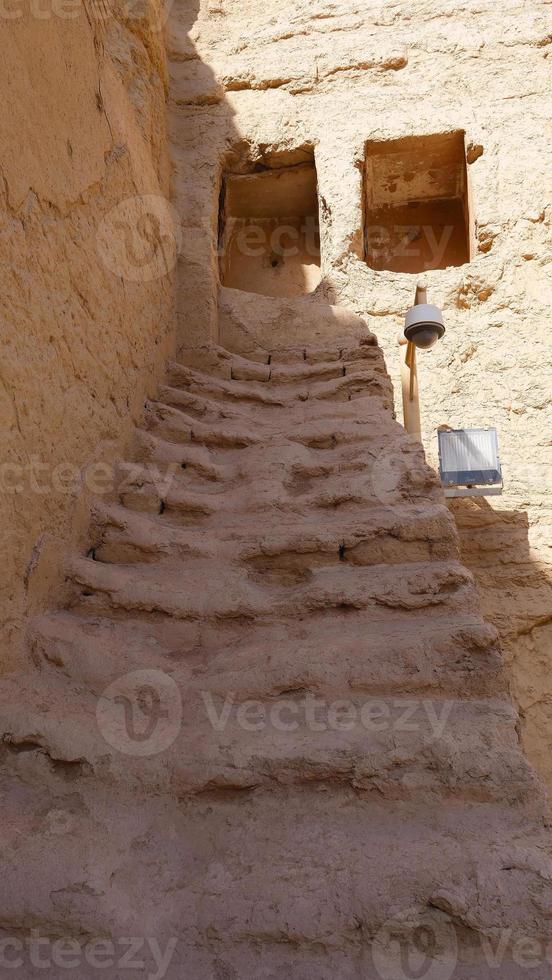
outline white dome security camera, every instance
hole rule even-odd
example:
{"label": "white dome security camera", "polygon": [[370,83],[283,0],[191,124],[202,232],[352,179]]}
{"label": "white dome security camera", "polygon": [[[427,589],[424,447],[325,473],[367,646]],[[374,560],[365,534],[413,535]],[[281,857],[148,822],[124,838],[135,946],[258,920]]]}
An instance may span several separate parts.
{"label": "white dome security camera", "polygon": [[429,349],[445,334],[445,328],[443,315],[440,309],[432,304],[420,303],[409,309],[406,315],[404,333],[408,342],[420,349]]}
{"label": "white dome security camera", "polygon": [[421,442],[421,423],[416,358],[416,349],[429,349],[445,334],[445,328],[443,314],[439,308],[427,302],[427,284],[423,281],[417,284],[414,306],[409,309],[406,315],[404,333],[398,340],[403,352],[401,359],[401,378],[404,424],[406,431]]}

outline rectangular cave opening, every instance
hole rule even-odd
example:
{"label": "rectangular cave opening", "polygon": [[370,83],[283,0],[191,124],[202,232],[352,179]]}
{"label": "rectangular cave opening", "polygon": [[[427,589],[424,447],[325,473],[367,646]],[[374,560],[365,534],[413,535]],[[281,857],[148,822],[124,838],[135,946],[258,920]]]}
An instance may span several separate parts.
{"label": "rectangular cave opening", "polygon": [[321,280],[319,213],[316,166],[313,159],[290,166],[264,168],[253,173],[237,174],[228,173],[224,176],[221,197],[219,246],[221,280],[224,286],[284,299],[313,292]]}
{"label": "rectangular cave opening", "polygon": [[431,270],[463,265],[470,261],[470,221],[468,183],[464,131],[450,133],[409,137],[388,141],[367,143],[365,163],[365,260],[372,269],[415,274]]}

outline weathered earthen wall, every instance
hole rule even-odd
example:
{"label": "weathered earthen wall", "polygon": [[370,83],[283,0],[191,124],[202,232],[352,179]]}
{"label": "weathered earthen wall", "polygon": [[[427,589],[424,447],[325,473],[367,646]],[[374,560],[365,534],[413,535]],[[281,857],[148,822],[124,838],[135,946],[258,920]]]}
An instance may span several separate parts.
{"label": "weathered earthen wall", "polygon": [[[59,559],[69,539],[79,533],[80,521],[76,506],[82,484],[91,491],[111,482],[110,470],[88,469],[94,461],[109,461],[123,445],[163,369],[171,343],[172,293],[170,278],[144,264],[140,203],[151,194],[161,209],[168,190],[168,163],[165,134],[166,73],[160,13],[152,6],[132,21],[116,6],[89,5],[27,6],[16,3],[2,7],[4,97],[0,114],[1,173],[0,194],[0,250],[4,271],[0,301],[2,308],[2,356],[0,360],[0,422],[2,434],[2,568],[0,572],[0,599],[5,626],[4,665],[19,642],[22,613],[40,602],[44,590],[59,581]],[[86,495],[80,506],[86,511]]]}
{"label": "weathered earthen wall", "polygon": [[[396,370],[396,334],[413,295],[414,277],[371,271],[362,255],[366,141],[465,126],[481,199],[498,144],[500,94],[484,76],[494,59],[501,73],[513,57],[515,92],[529,71],[539,86],[544,22],[516,3],[503,13],[479,4],[476,20],[450,5],[287,3],[275,14],[240,0],[176,0],[170,30],[173,191],[183,228],[177,311],[181,351],[151,399],[120,473],[127,473],[126,490],[94,501],[89,533],[65,560],[66,603],[28,621],[28,665],[1,680],[4,872],[0,940],[19,960],[28,980],[44,971],[34,938],[54,956],[70,948],[80,980],[94,976],[88,939],[100,935],[110,977],[125,969],[120,946],[153,955],[167,980],[290,976],[322,979],[399,976],[421,962],[427,976],[483,977],[520,978],[519,961],[548,979],[552,868],[543,789],[523,755],[494,630],[483,622],[473,578],[458,560],[457,534],[435,475],[394,417],[392,388],[380,347],[356,308],[377,328]],[[86,246],[76,285],[84,310],[52,363],[69,378],[48,377],[53,417],[60,391],[69,394],[55,426],[46,415],[38,446],[57,441],[90,459],[90,440],[104,456],[137,413],[148,354],[155,374],[153,297],[164,303],[164,277],[150,274],[170,263],[170,212],[159,213],[159,261],[135,263],[137,240],[156,231],[146,212],[117,210],[94,238],[109,269],[123,264],[121,295],[96,278],[92,246]],[[323,280],[313,296],[272,296],[219,287],[218,222],[222,176],[296,166],[313,148],[319,177]],[[435,414],[450,410],[454,340],[493,301],[487,280],[500,253],[491,247],[463,268],[440,272],[430,279],[449,321],[448,339],[422,362],[443,380]],[[129,164],[114,185],[104,176],[74,208],[85,222],[125,194],[139,140],[120,158]],[[48,499],[50,523],[26,575],[34,595],[63,513]],[[110,48],[131,100],[143,90],[118,28]],[[94,90],[100,120],[119,90],[115,85]],[[133,215],[139,235],[121,249],[116,232]],[[496,589],[502,611],[512,596],[512,569],[505,564],[507,580]],[[521,521],[504,535],[501,555],[524,539]],[[47,282],[55,302],[64,267],[60,262]],[[502,48],[510,30],[523,32],[519,61],[515,41]],[[494,114],[478,116],[485,98],[495,99]],[[477,294],[462,286],[478,270]],[[465,553],[483,568],[486,551]],[[106,307],[101,337],[93,330]],[[503,279],[513,260],[504,252]],[[457,392],[462,411],[470,392]],[[491,554],[500,541],[491,528]],[[514,209],[513,184],[504,182]]]}
{"label": "weathered earthen wall", "polygon": [[[550,78],[552,43],[552,5],[545,0],[468,3],[445,0],[378,2],[284,2],[275,10],[249,0],[197,0],[174,6],[169,43],[173,95],[172,130],[180,173],[175,199],[183,219],[185,242],[181,265],[180,338],[184,345],[216,335],[218,267],[215,245],[221,170],[239,171],[247,160],[265,167],[288,151],[290,164],[299,161],[301,146],[314,145],[320,200],[322,281],[311,301],[339,303],[366,317],[384,347],[393,382],[398,383],[399,355],[396,339],[405,311],[413,300],[417,276],[373,270],[365,263],[363,238],[365,155],[367,142],[464,130],[467,153],[473,253],[469,264],[428,273],[430,299],[443,307],[448,328],[445,340],[419,360],[425,442],[430,460],[436,461],[436,426],[494,425],[498,426],[507,492],[482,510],[486,530],[464,534],[464,559],[477,574],[485,613],[502,633],[515,696],[522,713],[524,742],[533,762],[552,780],[549,746],[552,740],[550,499],[552,453],[550,392],[552,374],[549,319],[552,296],[552,162]],[[456,507],[460,527],[472,522],[473,507]],[[193,165],[198,175],[192,195],[188,178]],[[182,22],[189,28],[189,41],[183,42]]]}

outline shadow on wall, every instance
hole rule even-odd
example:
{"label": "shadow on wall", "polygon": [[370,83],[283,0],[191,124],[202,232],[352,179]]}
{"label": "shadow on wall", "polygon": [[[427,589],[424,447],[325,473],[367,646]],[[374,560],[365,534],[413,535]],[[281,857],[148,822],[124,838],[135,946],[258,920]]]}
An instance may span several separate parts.
{"label": "shadow on wall", "polygon": [[524,511],[494,509],[483,497],[449,501],[459,531],[462,561],[474,574],[481,599],[483,616],[498,629],[509,676],[513,698],[520,712],[521,729],[520,733],[526,755],[552,790],[552,569],[533,557],[529,539],[529,515]]}
{"label": "shadow on wall", "polygon": [[170,65],[170,135],[173,157],[173,202],[180,218],[182,239],[179,255],[177,309],[179,347],[191,347],[218,340],[218,290],[220,285],[249,294],[285,299],[311,297],[315,303],[332,303],[321,287],[318,194],[313,145],[286,146],[284,133],[281,143],[254,145],[236,128],[234,113],[212,69],[199,58],[193,40],[195,22],[204,16],[198,0],[190,0],[172,7],[167,42]]}
{"label": "shadow on wall", "polygon": [[[222,173],[237,174],[230,217],[251,226],[269,224],[279,215],[263,211],[263,188],[270,185],[278,168],[305,166],[308,161],[282,155],[280,146],[256,147],[257,160],[245,136],[236,129],[233,112],[211,68],[200,59],[189,35],[200,13],[199,0],[189,0],[173,8],[167,42],[171,69],[170,129],[174,164],[173,199],[180,215],[183,240],[179,258],[177,307],[180,347],[192,347],[214,341],[252,357],[257,346],[276,348],[286,332],[291,343],[306,343],[305,330],[319,341],[336,318],[347,333],[349,325],[341,322],[336,290],[324,277],[309,295],[289,296],[288,281],[278,293],[277,277],[283,275],[280,264],[267,269],[266,262],[276,259],[263,249],[250,264],[243,256],[232,256],[226,287],[219,290],[219,233],[224,241],[224,220],[219,228]],[[515,701],[521,716],[521,734],[528,757],[552,787],[552,763],[547,749],[552,739],[552,678],[548,650],[552,646],[552,580],[546,567],[532,559],[528,538],[529,518],[525,512],[495,510],[482,498],[451,503],[459,529],[463,561],[476,577],[485,618],[499,629]],[[306,293],[315,284],[298,269],[292,288]],[[266,284],[259,289],[259,274],[277,284],[275,293]],[[312,214],[312,208],[305,203],[303,218]],[[297,201],[294,210],[300,213],[304,201]],[[306,170],[299,175],[308,182]]]}
{"label": "shadow on wall", "polygon": [[218,340],[218,289],[219,279],[218,236],[220,184],[225,155],[230,147],[245,145],[232,120],[234,114],[225,97],[224,91],[210,66],[201,60],[191,36],[201,13],[199,0],[182,0],[172,5],[166,35],[166,41],[170,80],[169,99],[169,132],[173,169],[171,187],[172,202],[178,214],[181,237],[178,254],[176,308],[178,347],[192,347]]}

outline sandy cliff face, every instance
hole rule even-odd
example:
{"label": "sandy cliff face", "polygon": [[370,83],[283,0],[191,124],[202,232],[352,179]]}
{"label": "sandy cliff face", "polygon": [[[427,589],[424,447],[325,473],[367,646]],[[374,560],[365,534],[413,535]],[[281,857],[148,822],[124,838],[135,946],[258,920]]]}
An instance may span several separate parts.
{"label": "sandy cliff face", "polygon": [[[13,306],[26,279],[44,292],[41,307],[28,299],[26,351],[7,362],[48,382],[43,405],[14,403],[14,432],[35,432],[40,451],[113,454],[150,394],[113,486],[78,494],[92,521],[63,558],[65,593],[27,619],[28,663],[1,682],[4,872],[0,940],[24,977],[96,976],[99,962],[113,980],[125,975],[130,951],[147,977],[202,980],[384,980],[411,975],[460,980],[492,978],[549,977],[552,862],[545,793],[523,753],[495,630],[484,621],[473,577],[460,559],[456,530],[435,475],[396,419],[383,346],[394,369],[395,337],[417,275],[374,268],[366,261],[367,143],[435,135],[448,154],[445,168],[437,155],[423,181],[448,190],[442,209],[469,237],[449,255],[470,256],[469,265],[430,272],[430,294],[445,308],[450,334],[421,370],[430,393],[429,363],[443,386],[452,383],[450,354],[462,329],[481,327],[484,310],[514,311],[521,334],[528,329],[510,263],[518,230],[511,210],[526,207],[530,192],[516,190],[524,126],[546,153],[537,120],[547,70],[547,4],[479,5],[477,14],[456,4],[288,3],[274,12],[250,2],[181,0],[172,6],[168,31],[173,198],[182,227],[177,300],[178,352],[163,385],[152,387],[167,338],[168,274],[170,250],[137,264],[134,249],[113,252],[113,209],[130,191],[148,197],[166,186],[161,124],[163,58],[157,35],[119,15],[107,26],[86,18],[52,36],[52,61],[31,61],[16,84],[36,89],[33,72],[65,73],[80,59],[79,83],[93,100],[82,109],[71,92],[64,112],[52,104],[53,147],[36,146],[25,185],[14,162],[9,209],[20,209],[20,234],[51,235],[58,254],[30,241],[45,269],[14,266]],[[523,522],[501,540],[506,520],[490,518],[488,535],[464,534],[465,554],[482,582],[485,605],[505,635],[513,618],[501,616],[523,568],[516,554]],[[30,538],[44,525],[24,579],[37,606],[57,539],[71,536],[70,503],[52,498],[26,516],[33,491],[17,497]],[[243,232],[265,235],[254,258],[263,272],[260,292],[236,289],[245,267],[234,243]],[[79,181],[65,165],[40,184],[53,153],[76,155],[66,125],[81,133]],[[265,236],[284,220],[301,241],[297,255],[281,254]],[[378,214],[413,176],[404,168],[381,183]],[[518,152],[506,165],[498,133],[511,129]],[[524,606],[528,637],[544,593],[538,579],[534,604]],[[38,325],[52,310],[48,359]],[[465,505],[456,516],[462,528],[480,519]],[[491,345],[484,352],[509,363],[512,349]],[[532,312],[544,322],[544,299],[531,294]],[[468,166],[453,170],[459,143],[467,152]],[[317,172],[318,214],[313,213],[313,169]],[[302,221],[315,219],[320,247]],[[488,378],[477,393],[492,406]],[[77,314],[91,329],[68,330]],[[516,104],[537,98],[532,115]],[[13,596],[14,625],[24,601]]]}
{"label": "sandy cliff face", "polygon": [[[367,192],[366,143],[463,131],[467,163],[470,262],[427,273],[430,298],[444,309],[448,330],[445,340],[419,360],[425,442],[431,462],[436,463],[436,426],[497,425],[507,490],[501,500],[479,508],[457,506],[454,511],[463,534],[464,558],[477,575],[486,613],[502,633],[527,751],[550,780],[549,755],[552,710],[549,654],[552,599],[550,550],[551,422],[550,395],[552,376],[550,347],[552,154],[549,128],[552,7],[545,0],[478,3],[434,2],[349,2],[283,3],[275,10],[252,2],[182,3],[174,5],[168,42],[172,88],[171,132],[179,168],[175,192],[190,250],[182,256],[180,305],[181,341],[216,335],[217,258],[214,252],[222,168],[232,173],[302,163],[314,147],[320,207],[321,281],[312,299],[340,303],[368,318],[384,349],[393,381],[398,382],[399,355],[396,340],[405,310],[412,304],[417,275],[370,268],[365,260]],[[188,178],[193,161],[201,167],[193,196]],[[191,295],[185,286],[191,275],[197,288]],[[222,303],[241,304],[239,293]]]}
{"label": "sandy cliff face", "polygon": [[[1,165],[0,206],[2,267],[0,396],[3,557],[0,586],[3,622],[3,664],[19,644],[21,617],[57,578],[60,552],[81,527],[77,503],[98,479],[109,482],[109,470],[86,471],[95,460],[109,461],[123,443],[167,357],[172,319],[171,277],[133,277],[132,248],[138,251],[138,271],[144,244],[135,226],[141,205],[131,205],[130,221],[120,202],[167,194],[168,174],[164,117],[166,72],[158,12],[130,20],[118,6],[46,5],[6,5],[2,16],[4,98],[0,116]],[[119,219],[129,237],[128,251],[110,252]]]}

